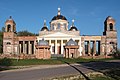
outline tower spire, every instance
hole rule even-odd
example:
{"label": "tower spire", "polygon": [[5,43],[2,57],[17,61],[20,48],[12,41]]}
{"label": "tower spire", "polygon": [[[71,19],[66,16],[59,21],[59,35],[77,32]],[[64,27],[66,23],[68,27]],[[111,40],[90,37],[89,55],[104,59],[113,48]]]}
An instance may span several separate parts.
{"label": "tower spire", "polygon": [[58,15],[62,14],[60,12],[60,8],[58,8]]}

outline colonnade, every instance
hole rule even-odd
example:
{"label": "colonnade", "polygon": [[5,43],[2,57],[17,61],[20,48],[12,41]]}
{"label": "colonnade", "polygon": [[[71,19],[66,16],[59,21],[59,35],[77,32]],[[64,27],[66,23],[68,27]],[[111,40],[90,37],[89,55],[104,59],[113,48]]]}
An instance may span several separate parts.
{"label": "colonnade", "polygon": [[19,53],[30,54],[34,54],[35,50],[35,48],[34,41],[19,41]]}
{"label": "colonnade", "polygon": [[[100,48],[101,44],[100,46],[100,41],[94,40],[95,41],[89,40],[88,41],[84,41],[83,48],[84,46],[83,50],[83,54],[85,57],[86,54],[90,56],[92,55],[93,56],[101,54],[100,53]],[[98,44],[97,45],[97,43],[98,43]]]}
{"label": "colonnade", "polygon": [[[56,39],[54,40],[49,40],[49,45],[54,44],[54,48],[55,48],[54,54],[58,54],[58,47],[57,43],[58,45],[58,40]],[[60,48],[60,54],[63,54],[64,50],[64,47],[62,47],[66,44],[64,44],[62,38],[60,41],[59,39],[60,43],[60,46],[59,44]],[[50,51],[52,52],[52,47],[51,45]],[[51,42],[54,41],[54,43]]]}
{"label": "colonnade", "polygon": [[[64,52],[65,50],[64,49],[65,44],[69,41],[69,39],[54,39],[54,40],[45,40],[49,42],[49,45],[51,45],[50,50],[51,52],[53,52],[54,54],[59,54],[60,53],[60,54],[64,54]],[[80,45],[80,40],[77,40],[78,42],[77,43],[78,43],[78,45]],[[60,52],[59,52],[59,50],[58,50],[58,46],[59,46],[60,49]],[[54,47],[54,51],[53,51],[53,47]],[[54,45],[52,45],[53,43]],[[58,44],[60,44],[58,45]],[[59,52],[59,53],[58,52]]]}

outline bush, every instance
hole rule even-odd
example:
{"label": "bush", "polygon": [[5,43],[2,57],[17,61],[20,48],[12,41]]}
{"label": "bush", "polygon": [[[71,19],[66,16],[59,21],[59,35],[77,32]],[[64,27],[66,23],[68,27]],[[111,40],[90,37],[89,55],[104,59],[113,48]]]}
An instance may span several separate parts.
{"label": "bush", "polygon": [[0,65],[3,66],[11,66],[12,64],[12,63],[11,59],[7,58],[4,58],[0,60]]}
{"label": "bush", "polygon": [[114,55],[115,58],[120,58],[120,50],[118,49]]}

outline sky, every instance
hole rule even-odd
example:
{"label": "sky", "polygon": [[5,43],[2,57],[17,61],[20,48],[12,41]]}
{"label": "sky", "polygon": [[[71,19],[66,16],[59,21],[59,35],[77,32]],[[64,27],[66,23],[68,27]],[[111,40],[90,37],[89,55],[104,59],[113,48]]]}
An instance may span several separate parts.
{"label": "sky", "polygon": [[9,16],[13,16],[12,17],[16,23],[17,33],[18,31],[27,30],[34,33],[38,33],[43,26],[43,23],[45,19],[47,24],[48,28],[50,28],[50,24],[49,23],[53,17],[57,15],[57,10],[59,6],[61,9],[61,14],[66,17],[69,23],[69,27],[70,27],[72,23],[72,19],[76,20],[75,21],[75,25],[80,31],[80,35],[101,35],[103,34],[104,26],[104,22],[107,16],[111,16],[116,20],[116,24],[115,27],[117,31],[118,42],[118,46],[120,49],[120,43],[119,45],[120,39],[120,4],[120,0],[0,0],[0,29],[3,27],[6,20],[9,19]]}

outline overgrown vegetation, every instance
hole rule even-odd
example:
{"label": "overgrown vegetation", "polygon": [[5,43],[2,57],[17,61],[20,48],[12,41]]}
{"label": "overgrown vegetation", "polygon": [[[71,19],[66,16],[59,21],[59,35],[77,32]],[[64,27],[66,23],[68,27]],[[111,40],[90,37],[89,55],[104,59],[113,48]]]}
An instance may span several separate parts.
{"label": "overgrown vegetation", "polygon": [[8,67],[12,65],[12,60],[8,58],[2,58],[4,59],[0,59],[0,71],[7,70],[12,69]]}
{"label": "overgrown vegetation", "polygon": [[4,58],[0,60],[0,66],[11,66],[12,64],[12,60],[8,58]]}
{"label": "overgrown vegetation", "polygon": [[17,35],[20,36],[38,36],[38,34],[32,33],[26,30],[21,31],[17,32]]}
{"label": "overgrown vegetation", "polygon": [[0,31],[0,54],[3,53],[3,33],[5,29],[3,26],[2,29]]}
{"label": "overgrown vegetation", "polygon": [[115,58],[116,58],[120,59],[120,49],[117,49],[117,51],[109,55],[112,56]]}

